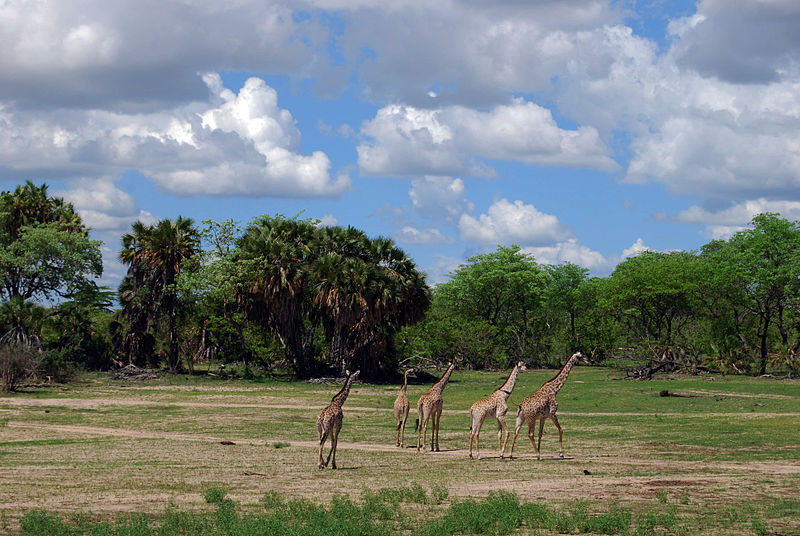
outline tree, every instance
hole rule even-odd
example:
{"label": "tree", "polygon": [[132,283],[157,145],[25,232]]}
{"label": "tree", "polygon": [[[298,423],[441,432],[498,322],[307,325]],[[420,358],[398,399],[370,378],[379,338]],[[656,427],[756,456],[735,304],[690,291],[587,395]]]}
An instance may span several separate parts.
{"label": "tree", "polygon": [[184,263],[177,284],[185,306],[191,308],[192,328],[187,338],[192,346],[195,359],[217,358],[226,363],[240,361],[244,363],[245,374],[249,374],[250,361],[259,355],[259,340],[266,332],[260,328],[254,330],[259,336],[251,337],[242,308],[237,300],[240,290],[240,271],[238,267],[238,253],[234,245],[241,232],[239,225],[231,219],[221,222],[206,219],[201,234],[202,242],[209,245]]}
{"label": "tree", "polygon": [[547,277],[545,273],[535,262],[533,258],[521,252],[518,246],[508,248],[500,246],[495,252],[470,257],[467,264],[461,266],[453,273],[450,281],[439,286],[436,291],[437,298],[442,299],[450,314],[457,315],[469,320],[480,320],[489,328],[491,337],[496,345],[505,349],[507,361],[514,361],[530,356],[538,343],[532,338],[533,332],[542,332],[542,326],[537,326],[537,319],[541,314],[542,299]]}
{"label": "tree", "polygon": [[250,319],[260,323],[275,333],[285,348],[296,374],[305,378],[316,371],[315,344],[321,334],[328,344],[328,365],[337,370],[349,367],[360,368],[364,377],[374,377],[388,372],[381,367],[381,357],[386,355],[394,333],[403,326],[418,321],[429,304],[429,291],[422,275],[411,260],[389,240],[384,238],[371,239],[355,228],[322,227],[314,220],[287,219],[281,216],[263,216],[252,223],[237,243],[243,280],[240,290],[240,299]]}
{"label": "tree", "polygon": [[399,328],[419,321],[430,304],[430,295],[423,276],[408,257],[387,238],[369,239],[363,232],[353,228],[325,227],[318,231],[323,254],[314,262],[315,286],[314,302],[321,315],[328,339],[331,343],[332,366],[339,369],[352,368],[360,369],[365,377],[374,377],[387,374],[387,370],[380,371],[381,361],[375,350],[382,349],[384,354]]}
{"label": "tree", "polygon": [[[754,217],[751,222],[752,228],[737,233],[726,243],[711,244],[705,250],[715,273],[714,286],[720,292],[724,292],[731,306],[741,308],[742,312],[755,318],[759,352],[758,370],[763,375],[766,371],[769,349],[769,335],[772,327],[777,326],[784,344],[788,345],[788,335],[785,314],[787,310],[793,311],[797,306],[796,296],[800,277],[800,224],[783,219],[776,214],[764,213]],[[746,337],[741,330],[742,321],[737,319],[741,341],[746,343]]]}
{"label": "tree", "polygon": [[114,293],[105,287],[90,286],[78,292],[68,300],[62,302],[51,308],[43,332],[43,343],[48,349],[48,357],[44,359],[42,364],[46,374],[56,379],[64,379],[69,376],[72,363],[80,364],[94,370],[106,370],[112,366],[112,350],[108,334],[108,324],[111,318],[111,308],[114,303]]}
{"label": "tree", "polygon": [[13,192],[3,191],[0,195],[0,299],[47,300],[55,297],[64,298],[88,286],[93,278],[102,275],[100,242],[89,239],[88,232],[71,204],[62,199],[49,197],[46,183],[38,187],[29,181],[19,186]]}
{"label": "tree", "polygon": [[553,266],[547,266],[546,271],[549,277],[544,293],[545,301],[549,307],[568,316],[569,321],[570,341],[568,352],[571,354],[581,349],[580,337],[576,328],[576,319],[590,306],[587,293],[584,284],[588,277],[589,270],[570,263]]}
{"label": "tree", "polygon": [[645,251],[620,263],[603,286],[601,299],[605,308],[630,323],[642,339],[666,345],[672,344],[675,333],[694,313],[696,309],[693,304],[702,281],[699,277],[699,265],[694,254],[686,252],[661,253]]}
{"label": "tree", "polygon": [[[179,217],[175,220],[163,219],[153,225],[148,226],[138,221],[132,225],[132,232],[122,236],[123,248],[120,255],[121,260],[129,266],[128,275],[120,286],[121,302],[131,325],[132,335],[141,338],[151,325],[163,318],[167,318],[168,352],[168,366],[170,371],[175,372],[178,366],[178,350],[177,323],[179,299],[175,284],[183,262],[193,256],[199,248],[199,233],[191,219]],[[141,346],[131,345],[141,350]]]}
{"label": "tree", "polygon": [[301,378],[310,377],[314,368],[314,342],[320,319],[318,315],[311,314],[311,276],[312,244],[316,229],[312,221],[269,216],[265,215],[253,221],[245,230],[244,234],[237,242],[239,258],[238,264],[242,279],[237,297],[245,314],[249,320],[259,323],[276,334],[285,349],[295,372]]}

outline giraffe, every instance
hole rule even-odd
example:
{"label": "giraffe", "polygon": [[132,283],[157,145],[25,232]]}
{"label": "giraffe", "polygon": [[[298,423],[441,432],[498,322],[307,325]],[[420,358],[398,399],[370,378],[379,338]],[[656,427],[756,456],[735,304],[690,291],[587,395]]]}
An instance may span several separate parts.
{"label": "giraffe", "polygon": [[435,382],[428,392],[421,396],[418,402],[418,408],[417,429],[418,433],[417,448],[417,452],[424,446],[427,440],[427,427],[429,419],[432,421],[432,428],[431,451],[439,451],[439,424],[443,406],[442,393],[456,365],[453,361],[439,380]]}
{"label": "giraffe", "polygon": [[[349,393],[352,383],[358,376],[361,371],[358,370],[351,374],[346,371],[347,376],[343,387],[332,399],[330,404],[321,411],[316,422],[319,440],[319,469],[326,467],[331,460],[332,455],[332,469],[336,469],[336,451],[338,440],[338,436],[342,426],[343,416],[342,407]],[[329,434],[331,437],[331,448],[326,461],[323,461],[323,448]]]}
{"label": "giraffe", "polygon": [[397,422],[397,441],[396,446],[401,447],[405,447],[404,442],[404,432],[410,409],[410,404],[407,395],[407,382],[408,374],[413,372],[413,369],[407,369],[404,373],[402,386],[398,395],[394,403],[394,415]]}
{"label": "giraffe", "polygon": [[[509,458],[513,458],[513,451],[516,440],[523,423],[528,422],[528,435],[536,451],[537,459],[541,459],[540,449],[543,427],[546,418],[550,418],[559,431],[559,457],[563,458],[563,431],[556,416],[557,406],[556,395],[564,385],[571,370],[575,363],[579,361],[585,364],[590,363],[580,352],[576,352],[568,360],[556,376],[542,385],[537,392],[527,397],[519,404],[517,413],[515,431]],[[538,444],[534,440],[534,432],[533,427],[538,419],[539,423],[539,431]]]}
{"label": "giraffe", "polygon": [[[505,448],[510,434],[505,421],[505,416],[508,410],[507,401],[515,386],[518,373],[528,370],[523,361],[519,361],[511,371],[503,385],[494,391],[490,397],[476,402],[470,408],[471,425],[470,430],[470,445],[469,458],[473,457],[472,451],[473,439],[475,444],[477,457],[480,460],[479,445],[479,433],[485,418],[497,418],[498,425],[499,455],[503,458]],[[505,442],[502,441],[505,434]]]}

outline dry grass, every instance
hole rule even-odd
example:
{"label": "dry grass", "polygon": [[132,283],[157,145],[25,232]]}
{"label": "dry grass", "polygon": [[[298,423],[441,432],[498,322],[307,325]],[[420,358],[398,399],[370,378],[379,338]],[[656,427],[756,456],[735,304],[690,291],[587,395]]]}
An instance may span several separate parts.
{"label": "dry grass", "polygon": [[[0,513],[13,530],[20,516],[34,507],[64,514],[80,512],[103,518],[133,511],[159,515],[168,504],[185,509],[208,509],[202,491],[216,485],[230,490],[229,497],[244,508],[254,508],[267,491],[275,490],[288,499],[302,497],[323,501],[343,492],[357,498],[364,491],[418,482],[427,489],[436,484],[446,486],[452,499],[486,496],[492,490],[514,491],[524,500],[566,504],[578,499],[606,505],[612,501],[632,508],[658,500],[688,505],[696,514],[750,501],[762,504],[799,499],[800,473],[796,432],[800,423],[800,387],[763,380],[762,397],[751,383],[746,389],[717,382],[712,393],[727,400],[721,407],[691,399],[665,401],[642,394],[642,382],[614,382],[612,387],[630,393],[629,400],[604,403],[604,392],[612,382],[607,372],[583,369],[575,374],[582,381],[569,384],[559,396],[561,422],[565,430],[565,459],[557,459],[557,433],[549,423],[542,444],[544,460],[537,461],[523,428],[512,460],[498,458],[495,425],[487,420],[481,433],[483,460],[468,460],[468,403],[485,395],[470,388],[473,379],[489,375],[465,374],[446,391],[439,453],[416,453],[416,449],[394,447],[395,430],[390,408],[396,391],[385,386],[358,386],[345,406],[345,419],[338,452],[339,471],[316,470],[315,416],[338,389],[279,382],[265,384],[198,381],[192,385],[170,385],[170,379],[125,388],[99,375],[69,389],[52,388],[0,398]],[[522,382],[513,398],[520,399],[550,375],[546,371]],[[757,413],[734,404],[752,397],[765,401]],[[414,444],[413,409],[405,441]],[[779,516],[771,523],[792,527],[793,520]],[[700,379],[680,379],[702,393]],[[425,386],[417,386],[410,396],[413,405]],[[507,418],[513,433],[514,407]]]}

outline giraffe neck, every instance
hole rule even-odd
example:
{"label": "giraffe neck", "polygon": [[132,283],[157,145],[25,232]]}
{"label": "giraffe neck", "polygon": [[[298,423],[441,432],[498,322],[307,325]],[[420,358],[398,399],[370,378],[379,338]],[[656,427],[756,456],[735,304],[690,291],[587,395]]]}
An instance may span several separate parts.
{"label": "giraffe neck", "polygon": [[516,383],[517,377],[519,371],[519,367],[515,366],[512,370],[508,377],[506,381],[498,390],[502,393],[507,397],[509,397],[514,388]]}
{"label": "giraffe neck", "polygon": [[448,368],[441,378],[433,385],[430,391],[432,393],[436,393],[441,394],[445,387],[455,367],[455,363],[452,363]]}
{"label": "giraffe neck", "polygon": [[348,377],[345,383],[340,392],[335,395],[332,400],[332,404],[342,406],[348,397],[352,380],[352,376]]}
{"label": "giraffe neck", "polygon": [[573,355],[565,364],[556,376],[552,379],[545,383],[553,392],[554,394],[559,392],[566,382],[572,367],[577,360],[577,356]]}
{"label": "giraffe neck", "polygon": [[404,377],[402,386],[401,387],[401,391],[402,393],[406,393],[407,389],[407,379],[408,371],[407,369],[404,373]]}

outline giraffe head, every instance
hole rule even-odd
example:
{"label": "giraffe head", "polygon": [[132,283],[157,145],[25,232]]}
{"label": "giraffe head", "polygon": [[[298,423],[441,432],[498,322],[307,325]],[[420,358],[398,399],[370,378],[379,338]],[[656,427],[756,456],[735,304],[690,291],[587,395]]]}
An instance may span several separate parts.
{"label": "giraffe head", "polygon": [[524,362],[523,361],[519,361],[516,366],[518,372],[523,372],[527,371],[527,368]]}
{"label": "giraffe head", "polygon": [[581,354],[581,352],[575,352],[577,353],[573,354],[572,358],[575,358],[576,362],[586,365],[591,365],[591,361],[586,357]]}

